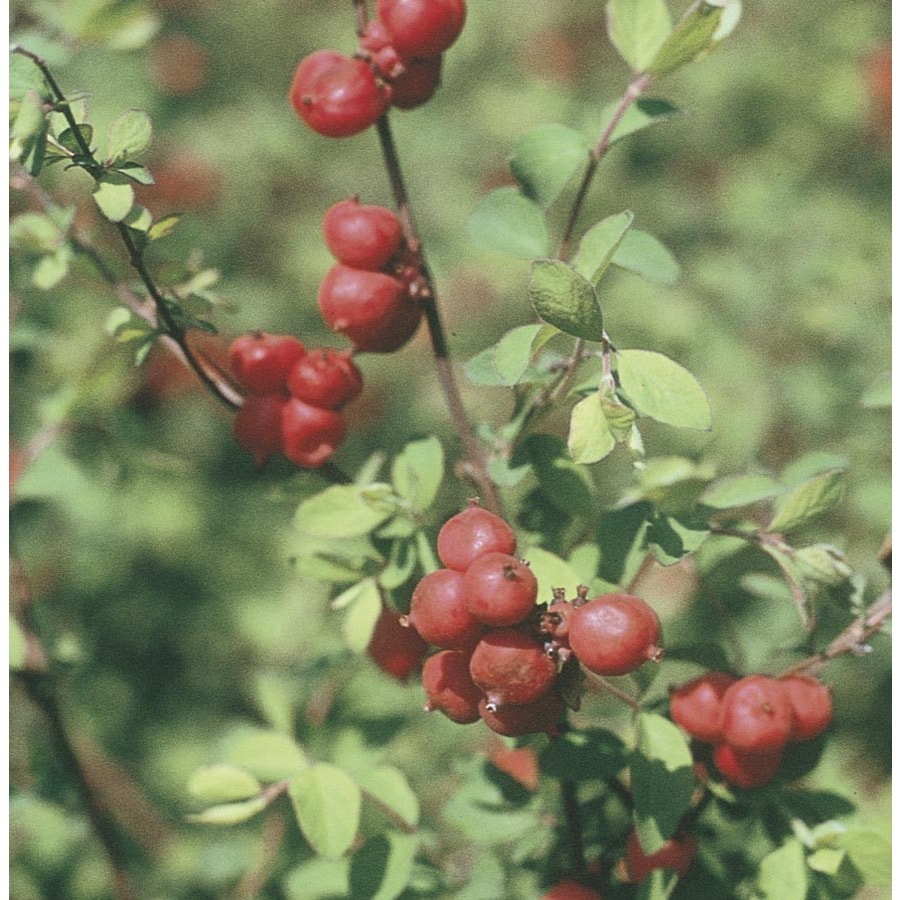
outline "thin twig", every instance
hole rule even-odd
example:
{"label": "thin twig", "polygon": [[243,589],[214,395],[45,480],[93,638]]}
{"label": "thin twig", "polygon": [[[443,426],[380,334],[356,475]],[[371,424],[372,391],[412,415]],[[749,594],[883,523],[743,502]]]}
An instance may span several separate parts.
{"label": "thin twig", "polygon": [[640,713],[641,706],[638,700],[616,686],[606,678],[597,674],[588,672],[589,678],[609,693],[627,705],[636,713]]}

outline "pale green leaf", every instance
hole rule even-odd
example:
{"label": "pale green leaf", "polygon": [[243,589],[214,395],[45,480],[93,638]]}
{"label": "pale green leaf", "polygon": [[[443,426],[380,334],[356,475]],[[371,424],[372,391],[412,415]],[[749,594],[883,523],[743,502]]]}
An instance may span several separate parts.
{"label": "pale green leaf", "polygon": [[[656,77],[667,74],[697,59],[708,52],[734,28],[739,17],[740,5],[734,0],[702,0],[691,7],[660,48],[648,69],[649,73]],[[727,17],[725,7],[729,7]]]}
{"label": "pale green leaf", "polygon": [[639,887],[636,900],[665,900],[672,895],[679,881],[678,872],[670,869],[653,869]]}
{"label": "pale green leaf", "polygon": [[392,467],[392,483],[398,495],[409,502],[415,510],[424,512],[433,504],[442,481],[444,473],[444,452],[440,442],[435,436],[409,442],[394,460]]}
{"label": "pale green leaf", "polygon": [[152,135],[152,124],[149,116],[145,111],[137,109],[129,109],[120,114],[110,122],[107,133],[106,160],[108,164],[114,164],[119,161],[139,154],[149,146]]}
{"label": "pale green leaf", "polygon": [[96,183],[93,193],[94,199],[102,214],[109,220],[113,222],[121,222],[128,215],[134,201],[134,191],[132,185],[126,182],[120,183],[103,179]]}
{"label": "pale green leaf", "polygon": [[151,185],[156,182],[151,172],[144,166],[135,162],[130,161],[126,161],[117,166],[115,171],[142,185]]}
{"label": "pale green leaf", "polygon": [[418,835],[389,832],[371,838],[354,854],[350,862],[349,891],[348,896],[362,900],[396,900],[407,888],[419,843]]}
{"label": "pale green leaf", "polygon": [[217,805],[196,814],[189,815],[185,818],[192,823],[225,826],[237,825],[248,820],[266,808],[267,802],[265,798],[256,797],[251,799],[239,802]]}
{"label": "pale green leaf", "polygon": [[643,72],[650,64],[672,30],[672,22],[665,0],[609,0],[606,7],[608,32],[611,41],[623,58],[635,72]]}
{"label": "pale green leaf", "polygon": [[482,198],[469,218],[467,225],[469,236],[477,245],[514,256],[529,259],[546,255],[549,248],[549,236],[542,212],[537,204],[523,195],[514,187],[503,187],[490,192]]}
{"label": "pale green leaf", "polygon": [[532,264],[529,285],[529,293],[535,310],[541,318],[565,333],[593,341],[601,341],[603,334],[603,321],[601,309],[593,285],[572,267],[559,260],[540,259]]}
{"label": "pale green leaf", "polygon": [[638,275],[653,283],[668,285],[675,284],[680,274],[680,267],[672,254],[658,239],[646,232],[632,228],[624,236],[610,261],[613,265]]}
{"label": "pale green leaf", "polygon": [[796,838],[790,838],[780,847],[763,858],[760,864],[757,886],[761,896],[770,900],[805,900],[808,888],[808,873],[803,846]]}
{"label": "pale green leaf", "polygon": [[552,600],[554,588],[564,588],[568,597],[574,596],[576,588],[583,582],[573,567],[567,562],[549,551],[539,547],[528,547],[523,552],[523,556],[528,562],[530,567],[538,582],[539,589],[537,602],[548,602]]}
{"label": "pale green leaf", "polygon": [[26,660],[26,654],[27,648],[26,639],[23,631],[16,619],[12,615],[9,618],[9,668],[13,670],[17,670],[22,668]]}
{"label": "pale green leaf", "polygon": [[21,99],[10,130],[10,136],[12,140],[23,144],[46,127],[45,116],[42,97],[36,89],[32,88],[26,91]]}
{"label": "pale green leaf", "polygon": [[[650,98],[641,98],[631,105],[617,122],[610,139],[610,144],[620,140],[631,134],[657,124],[661,124],[681,114],[677,107],[665,100]],[[618,104],[614,103],[604,107],[600,117],[605,126],[610,123],[618,111]]]}
{"label": "pale green leaf", "polygon": [[[68,128],[61,132],[57,139],[58,143],[72,154],[80,156],[84,154],[82,143],[90,148],[93,138],[93,128],[88,122],[77,126],[77,133],[75,128]],[[82,140],[80,142],[77,135],[81,135]]]}
{"label": "pale green leaf", "polygon": [[374,579],[365,579],[362,589],[355,593],[351,603],[346,605],[346,610],[341,621],[341,630],[345,643],[353,652],[360,653],[364,652],[370,641],[377,621],[382,609],[381,597]]}
{"label": "pale green leaf", "polygon": [[399,769],[391,766],[380,766],[366,769],[362,774],[357,776],[357,781],[367,799],[388,810],[409,826],[414,826],[418,824],[420,812],[419,802],[406,777]]}
{"label": "pale green leaf", "polygon": [[863,394],[860,401],[863,407],[872,409],[883,408],[890,408],[892,404],[892,385],[890,373],[886,373],[869,386],[869,387]]}
{"label": "pale green leaf", "polygon": [[65,247],[53,254],[43,256],[36,265],[32,273],[32,282],[38,289],[49,290],[61,281],[68,272],[71,258],[71,254]]}
{"label": "pale green leaf", "polygon": [[549,207],[558,197],[569,181],[588,159],[590,150],[590,142],[580,133],[560,124],[547,124],[536,127],[517,140],[514,153],[510,160],[510,167],[524,194],[544,208]]}
{"label": "pale green leaf", "polygon": [[586,470],[572,460],[565,440],[555,435],[539,433],[529,436],[522,444],[514,461],[528,459],[539,484],[541,492],[546,500],[563,512],[590,517],[597,512],[595,487]]}
{"label": "pale green leaf", "polygon": [[161,239],[172,233],[178,224],[181,218],[180,214],[171,214],[163,217],[153,224],[149,229],[147,233],[148,240],[152,241]]}
{"label": "pale green leaf", "polygon": [[773,478],[763,475],[738,475],[720,479],[710,485],[699,498],[699,502],[706,506],[716,509],[731,509],[773,498],[785,491],[785,486]]}
{"label": "pale green leaf", "polygon": [[[494,352],[496,369],[503,383],[509,386],[516,385],[528,367],[533,351],[535,340],[541,332],[553,327],[537,323],[517,327],[506,333],[497,344]],[[552,329],[551,336],[557,333],[556,329]]]}
{"label": "pale green leaf", "polygon": [[837,469],[825,472],[802,483],[781,498],[774,516],[766,531],[779,533],[788,532],[808,523],[828,511],[840,501],[844,492],[843,470]]}
{"label": "pale green leaf", "polygon": [[568,448],[574,462],[585,464],[597,462],[603,459],[612,452],[616,444],[615,438],[604,413],[601,393],[598,391],[581,400],[573,409],[571,414],[568,439]]}
{"label": "pale green leaf", "polygon": [[236,729],[226,737],[223,743],[224,761],[246,770],[261,781],[266,783],[286,779],[303,771],[310,765],[299,746],[288,736],[274,731],[250,726],[243,726]]}
{"label": "pale green leaf", "polygon": [[288,792],[300,829],[314,851],[324,857],[333,859],[342,856],[352,844],[358,831],[361,808],[361,792],[359,786],[342,770],[328,763],[318,763],[292,779]]}
{"label": "pale green leaf", "polygon": [[315,857],[291,870],[281,884],[286,900],[323,900],[327,898],[349,897],[349,859],[330,860],[319,857]]}
{"label": "pale green leaf", "polygon": [[243,800],[256,796],[261,791],[261,784],[255,776],[241,767],[226,763],[222,763],[204,767],[194,772],[187,784],[187,792],[198,801],[205,804],[220,804]]}
{"label": "pale green leaf", "polygon": [[295,516],[295,524],[300,531],[313,537],[335,539],[355,537],[369,533],[393,515],[397,506],[392,500],[392,492],[389,486],[376,484],[368,487],[357,485],[334,485],[302,502]]}
{"label": "pale green leaf", "polygon": [[710,405],[706,393],[691,373],[663,354],[652,351],[638,350],[623,350],[616,353],[617,372],[622,390],[629,402],[642,414],[663,423],[678,427],[709,430],[712,426]]}
{"label": "pale green leaf", "polygon": [[807,857],[807,863],[809,867],[815,871],[831,876],[836,875],[847,854],[845,850],[823,847],[816,850]]}
{"label": "pale green leaf", "polygon": [[851,861],[868,883],[874,886],[889,886],[892,882],[892,861],[891,842],[888,836],[874,828],[853,826],[848,828],[840,843],[842,848],[846,849]]}
{"label": "pale green leaf", "polygon": [[621,245],[634,219],[633,213],[629,211],[623,212],[610,216],[592,226],[582,237],[577,251],[571,261],[571,266],[582,276],[596,286],[613,260]]}

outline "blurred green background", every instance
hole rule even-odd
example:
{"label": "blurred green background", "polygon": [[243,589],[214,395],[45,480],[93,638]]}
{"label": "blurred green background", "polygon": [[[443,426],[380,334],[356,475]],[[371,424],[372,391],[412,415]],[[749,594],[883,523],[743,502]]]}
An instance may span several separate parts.
{"label": "blurred green background", "polygon": [[[459,747],[480,748],[485,737],[418,714],[420,688],[398,686],[343,648],[324,588],[291,573],[292,515],[299,499],[323,487],[321,478],[278,463],[259,473],[232,441],[228,414],[157,350],[141,371],[102,328],[117,298],[85,261],[48,293],[31,287],[31,260],[12,258],[11,441],[13,456],[38,434],[61,430],[15,485],[10,542],[30,586],[34,616],[48,649],[62,662],[66,718],[97,766],[121,764],[146,798],[110,788],[138,835],[133,852],[155,897],[221,897],[255,861],[258,827],[212,832],[183,825],[185,780],[197,766],[215,761],[223,734],[241,721],[289,725],[315,751],[336,759],[355,728],[407,773],[436,823]],[[683,268],[678,286],[664,289],[619,272],[605,295],[606,326],[617,345],[665,351],[696,374],[711,396],[715,431],[697,437],[660,426],[645,431],[650,454],[681,453],[711,462],[719,474],[778,470],[801,453],[828,450],[851,463],[847,499],[806,537],[836,543],[878,591],[887,582],[876,555],[890,527],[890,411],[861,402],[890,369],[890,96],[882,64],[891,33],[888,3],[765,0],[748,4],[738,30],[715,55],[666,79],[653,92],[683,109],[684,116],[618,144],[603,162],[583,218],[585,224],[624,208],[671,248]],[[65,92],[85,90],[97,134],[124,108],[141,107],[154,118],[154,141],[144,160],[158,180],[140,199],[156,213],[185,211],[181,226],[149,254],[162,281],[187,260],[220,270],[219,346],[250,328],[295,333],[309,344],[339,344],[318,319],[314,294],[330,262],[318,226],[330,204],[354,192],[366,202],[391,202],[374,133],[333,142],[305,130],[287,106],[286,90],[298,59],[321,46],[353,52],[350,0],[158,0],[154,3],[11,2],[12,38],[48,57]],[[531,315],[525,288],[527,265],[472,246],[464,223],[483,191],[509,180],[506,162],[516,138],[535,124],[560,121],[595,137],[601,107],[619,97],[630,75],[605,38],[601,2],[471,0],[466,32],[445,59],[443,88],[426,108],[391,116],[418,224],[436,277],[452,352],[461,362]],[[12,691],[12,897],[107,897],[106,867],[39,718],[17,690]],[[837,735],[814,779],[864,807],[867,820],[884,822],[889,808],[889,652],[879,638],[873,655],[834,664],[827,678],[837,689]],[[376,449],[391,455],[417,434],[438,433],[451,455],[458,452],[422,334],[398,355],[362,358],[366,392],[348,411],[351,435],[336,460],[351,473]],[[87,177],[52,169],[39,180],[58,201],[79,205],[78,222],[124,278],[127,264],[113,233],[94,214]],[[512,404],[507,390],[462,387],[473,420],[502,423]],[[763,602],[748,611],[748,652],[781,641],[778,616]],[[629,481],[629,466],[616,458],[596,468],[605,496],[615,500]],[[266,896],[300,898],[286,859]],[[458,509],[470,488],[454,483],[442,494],[442,514]],[[141,804],[150,801],[175,837],[162,854],[159,827]],[[729,602],[751,604],[751,593],[718,585]],[[12,194],[13,212],[29,207],[26,196]]]}

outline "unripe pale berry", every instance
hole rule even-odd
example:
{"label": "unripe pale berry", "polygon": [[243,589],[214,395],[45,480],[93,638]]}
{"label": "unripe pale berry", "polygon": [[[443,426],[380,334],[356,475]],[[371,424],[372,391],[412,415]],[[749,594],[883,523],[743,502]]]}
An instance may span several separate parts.
{"label": "unripe pale berry", "polygon": [[374,271],[383,269],[401,246],[403,235],[400,220],[391,210],[381,206],[361,204],[358,199],[352,198],[335,203],[325,214],[322,224],[323,235],[329,250],[338,261],[353,268]]}
{"label": "unripe pale berry", "polygon": [[238,444],[244,449],[250,452],[258,466],[264,465],[268,460],[282,451],[282,414],[287,399],[281,395],[251,396],[247,397],[233,419],[233,433]]}
{"label": "unripe pale berry", "polygon": [[470,669],[473,681],[484,691],[489,707],[498,709],[507,704],[518,705],[530,703],[547,693],[556,680],[556,665],[547,655],[542,644],[535,639],[521,632],[510,629],[499,629],[490,632],[478,642],[472,654]]}
{"label": "unripe pale berry", "polygon": [[499,734],[509,737],[515,737],[531,734],[547,734],[553,736],[560,734],[559,722],[565,707],[563,699],[555,689],[553,687],[534,701],[518,705],[506,704],[496,707],[487,699],[483,699],[479,705],[481,718],[490,729]]}
{"label": "unripe pale berry", "polygon": [[284,455],[298,466],[309,468],[318,468],[329,460],[335,450],[343,441],[346,431],[345,421],[339,412],[318,408],[292,397],[284,406],[282,416],[282,435]]}
{"label": "unripe pale berry", "polygon": [[439,569],[424,576],[413,591],[408,621],[426,641],[440,648],[471,648],[484,631],[482,624],[468,611],[463,598],[463,574],[452,569]]}
{"label": "unripe pale berry", "polygon": [[291,395],[312,405],[322,408],[335,410],[340,408],[360,394],[363,386],[361,374],[346,351],[339,351],[328,348],[315,348],[304,355],[295,363],[289,375],[287,385]]}
{"label": "unripe pale berry", "polygon": [[400,615],[383,607],[367,648],[368,655],[379,669],[394,678],[403,681],[419,668],[428,651],[428,645],[414,630],[400,624]]}
{"label": "unripe pale berry", "polygon": [[782,763],[783,752],[781,748],[766,752],[756,753],[748,753],[737,749],[728,744],[721,744],[713,751],[713,762],[720,773],[730,784],[743,789],[753,789],[769,783],[774,779]]}
{"label": "unripe pale berry", "polygon": [[721,699],[725,692],[737,679],[732,675],[722,672],[708,672],[673,690],[670,695],[670,715],[673,720],[693,737],[701,741],[712,743],[722,742],[722,716]]}
{"label": "unripe pale berry", "polygon": [[231,344],[229,350],[229,360],[234,373],[243,388],[252,395],[264,395],[285,392],[289,373],[294,365],[305,353],[304,345],[296,338],[288,335],[277,335],[264,332],[254,332],[237,337]]}
{"label": "unripe pale berry", "polygon": [[445,522],[437,536],[437,554],[445,566],[465,572],[478,557],[490,552],[498,552],[513,555],[517,546],[514,532],[502,518],[472,502],[468,507]]}
{"label": "unripe pale berry", "polygon": [[331,329],[348,337],[360,351],[379,352],[392,352],[404,344],[414,333],[421,319],[421,307],[406,298],[404,284],[386,273],[365,271],[338,264],[329,269],[318,291],[318,305],[324,320]]}
{"label": "unripe pale berry", "polygon": [[569,645],[581,663],[592,672],[602,675],[619,675],[634,671],[648,660],[658,661],[663,654],[658,644],[660,637],[660,622],[653,609],[642,599],[626,594],[605,594],[575,608],[570,618]]}
{"label": "unripe pale berry", "polygon": [[427,659],[422,671],[422,683],[428,698],[425,709],[429,711],[439,711],[458,724],[470,724],[480,719],[479,704],[483,697],[481,690],[472,681],[469,671],[469,654],[456,650],[445,650],[437,653]]}
{"label": "unripe pale berry", "polygon": [[378,17],[384,24],[390,36],[391,44],[404,59],[437,57],[455,42],[463,27],[466,15],[465,0],[378,0],[376,7]]}
{"label": "unripe pale berry", "polygon": [[462,577],[462,598],[468,610],[479,622],[496,627],[512,626],[523,621],[534,608],[538,590],[537,580],[527,564],[505,553],[490,552],[475,559]]}
{"label": "unripe pale berry", "polygon": [[641,883],[656,869],[671,869],[677,872],[679,879],[684,877],[691,864],[696,853],[697,845],[696,841],[691,835],[670,838],[657,852],[646,854],[641,846],[636,832],[632,831],[628,836],[625,853],[625,865],[629,878],[632,882]]}
{"label": "unripe pale berry", "polygon": [[793,725],[793,714],[789,693],[783,682],[763,675],[752,675],[737,681],[726,690],[721,700],[722,712],[722,734],[725,742],[738,750],[752,753],[769,752],[782,749],[791,737]]}
{"label": "unripe pale berry", "polygon": [[801,741],[813,739],[823,732],[831,723],[833,708],[830,689],[815,677],[801,675],[794,675],[781,679],[788,693],[793,713],[791,739]]}
{"label": "unripe pale berry", "polygon": [[347,137],[365,130],[381,116],[388,107],[389,95],[384,85],[378,83],[370,66],[362,60],[350,58],[329,50],[320,50],[305,58],[296,69],[289,95],[292,106],[303,121],[317,133],[331,137]]}

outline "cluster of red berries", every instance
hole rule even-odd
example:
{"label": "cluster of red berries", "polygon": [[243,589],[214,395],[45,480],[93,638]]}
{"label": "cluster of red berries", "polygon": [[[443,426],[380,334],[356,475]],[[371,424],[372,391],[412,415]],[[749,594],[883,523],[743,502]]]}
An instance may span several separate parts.
{"label": "cluster of red berries", "polygon": [[295,72],[289,95],[294,110],[311,129],[327,137],[347,137],[365,130],[392,106],[402,109],[414,108],[429,100],[439,85],[442,55],[457,39],[465,22],[466,8],[464,0],[378,0],[375,19],[369,22],[360,38],[357,56],[350,57],[333,50],[318,50],[303,59]]}
{"label": "cluster of red berries", "polygon": [[587,668],[599,674],[621,674],[635,670],[648,659],[659,659],[659,622],[653,610],[639,598],[614,593],[588,601],[586,587],[569,603],[558,590],[551,605],[537,605],[538,583],[527,563],[515,557],[516,535],[503,519],[473,503],[447,521],[438,533],[437,554],[444,567],[423,577],[413,591],[409,614],[398,621],[437,652],[426,658],[421,675],[429,710],[439,710],[456,723],[467,724],[482,720],[499,735],[514,736],[542,732],[555,734],[565,705],[558,681],[560,666],[573,656]]}
{"label": "cluster of red berries", "polygon": [[673,720],[697,740],[713,745],[713,763],[726,781],[739,788],[756,788],[771,782],[781,767],[784,749],[789,742],[811,740],[823,732],[832,720],[832,702],[829,688],[812,676],[794,675],[778,678],[757,674],[738,679],[724,672],[709,672],[672,691],[670,698],[670,714]]}
{"label": "cluster of red berries", "polygon": [[313,468],[323,465],[344,439],[347,427],[340,409],[362,391],[362,376],[348,353],[327,348],[317,348],[308,350],[296,337],[255,332],[238,337],[231,343],[229,354],[232,370],[247,395],[234,420],[233,431],[238,444],[249,452],[260,467],[279,452],[299,466]]}

